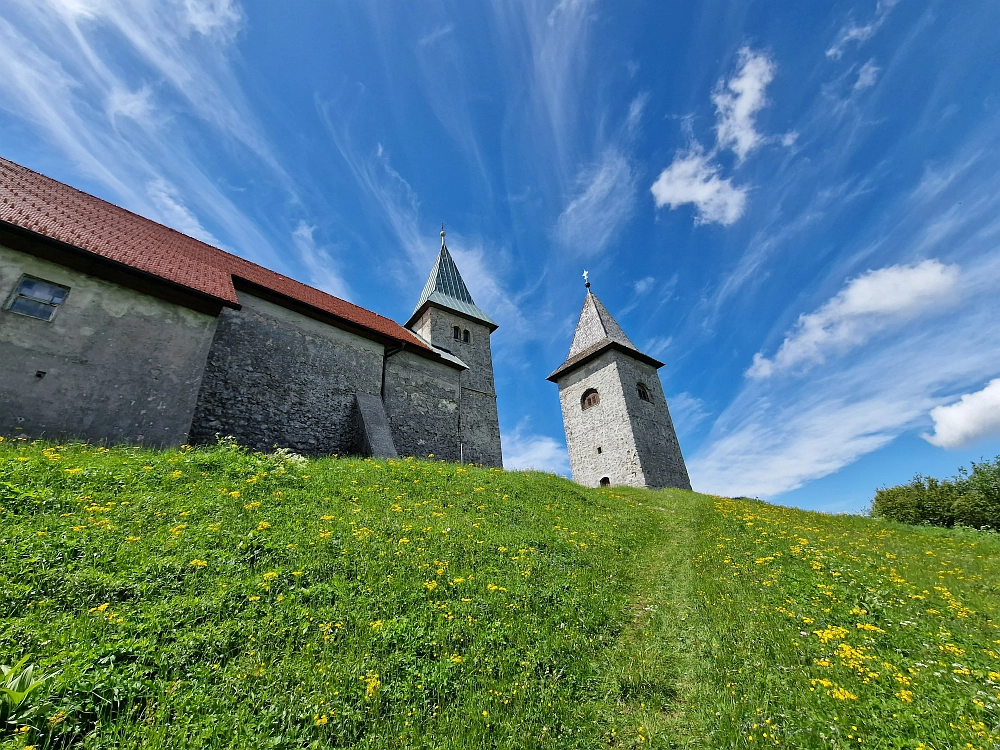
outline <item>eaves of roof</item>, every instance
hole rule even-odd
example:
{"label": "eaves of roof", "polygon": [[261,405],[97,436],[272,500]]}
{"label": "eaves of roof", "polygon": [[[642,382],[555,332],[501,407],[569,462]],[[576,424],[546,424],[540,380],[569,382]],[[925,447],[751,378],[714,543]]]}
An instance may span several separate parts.
{"label": "eaves of roof", "polygon": [[556,382],[566,375],[598,357],[606,351],[613,350],[623,353],[634,359],[658,369],[665,364],[611,338],[605,338],[569,358],[546,378],[550,381]]}

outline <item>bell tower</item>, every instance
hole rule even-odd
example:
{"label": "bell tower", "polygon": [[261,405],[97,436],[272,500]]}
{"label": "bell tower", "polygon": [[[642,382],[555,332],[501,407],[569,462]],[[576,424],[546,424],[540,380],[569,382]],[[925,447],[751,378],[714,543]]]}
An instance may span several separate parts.
{"label": "bell tower", "polygon": [[467,368],[460,372],[457,396],[459,459],[466,463],[473,463],[491,467],[503,467],[490,338],[499,325],[476,305],[445,242],[445,232],[442,225],[440,250],[415,309],[405,326],[437,349],[445,352]]}
{"label": "bell tower", "polygon": [[636,487],[692,489],[657,370],[664,364],[639,351],[590,288],[588,279],[587,292],[567,360],[547,378],[558,385],[573,480],[588,487],[627,485]]}

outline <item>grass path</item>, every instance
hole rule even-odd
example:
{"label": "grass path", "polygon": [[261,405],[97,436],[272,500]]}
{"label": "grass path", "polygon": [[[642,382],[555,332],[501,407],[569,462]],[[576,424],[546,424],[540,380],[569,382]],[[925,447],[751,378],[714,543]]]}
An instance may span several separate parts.
{"label": "grass path", "polygon": [[315,460],[249,454],[231,447],[161,452],[0,440],[0,663],[11,664],[27,654],[44,672],[58,674],[15,725],[0,730],[0,748],[248,748],[742,748],[803,747],[997,750],[1000,744],[1000,538],[997,534],[907,527],[855,517],[829,516],[679,491],[587,490],[552,476],[473,469],[430,461]]}

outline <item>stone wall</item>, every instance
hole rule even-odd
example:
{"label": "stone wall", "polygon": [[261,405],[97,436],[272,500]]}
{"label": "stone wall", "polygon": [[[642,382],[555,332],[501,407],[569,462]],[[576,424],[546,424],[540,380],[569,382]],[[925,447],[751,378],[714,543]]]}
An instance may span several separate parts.
{"label": "stone wall", "polygon": [[[617,351],[609,350],[559,380],[560,395],[573,480],[586,486],[598,487],[602,477],[608,477],[612,486],[621,485],[656,488],[675,487],[690,489],[690,483],[657,372],[654,368]],[[586,410],[581,405],[583,394],[593,387],[600,394],[600,403]],[[647,386],[652,402],[640,399],[637,386],[640,382]]]}
{"label": "stone wall", "polygon": [[[573,480],[585,486],[598,487],[602,477],[608,477],[613,486],[622,485],[644,487],[646,483],[633,433],[619,370],[618,354],[612,350],[606,352],[559,379],[560,398]],[[597,389],[601,403],[586,410],[582,409],[581,403],[584,392],[591,388]]]}
{"label": "stone wall", "polygon": [[320,455],[352,453],[358,451],[358,438],[354,426],[355,392],[380,395],[383,345],[289,310],[241,291],[239,295],[242,310],[223,309],[212,345],[191,429],[192,443],[212,443],[218,435],[235,437],[240,443],[257,450],[271,450],[275,445],[306,454]]}
{"label": "stone wall", "polygon": [[0,311],[0,433],[63,440],[70,437],[163,446],[186,443],[206,359],[217,322],[216,318],[119,286],[0,245],[0,302],[5,306],[23,273],[70,288],[69,294],[51,321],[43,321],[4,310]]}
{"label": "stone wall", "polygon": [[406,351],[390,356],[386,368],[385,410],[389,420],[396,449],[399,454],[426,458],[431,453],[435,458],[450,461],[460,461],[458,433],[459,397],[459,370]]}
{"label": "stone wall", "polygon": [[[461,437],[464,461],[494,467],[502,467],[502,452],[498,419],[489,327],[449,311],[431,305],[412,328],[424,338],[460,358],[470,368],[461,375],[462,394],[461,401]],[[457,342],[454,338],[453,329],[456,325],[461,332],[469,330],[471,339],[467,344],[461,337]]]}
{"label": "stone wall", "polygon": [[[674,487],[691,490],[691,485],[658,373],[653,367],[626,356],[618,355],[618,368],[635,443],[647,486],[654,488]],[[651,403],[640,398],[637,383],[643,383],[649,392]]]}

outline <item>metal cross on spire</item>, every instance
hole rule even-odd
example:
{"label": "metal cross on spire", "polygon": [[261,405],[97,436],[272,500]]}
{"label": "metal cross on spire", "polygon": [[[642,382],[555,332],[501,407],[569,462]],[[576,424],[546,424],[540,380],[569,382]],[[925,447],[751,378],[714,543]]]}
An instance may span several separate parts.
{"label": "metal cross on spire", "polygon": [[585,287],[589,290],[591,284],[589,280],[589,273],[585,268],[582,275],[585,281]]}

